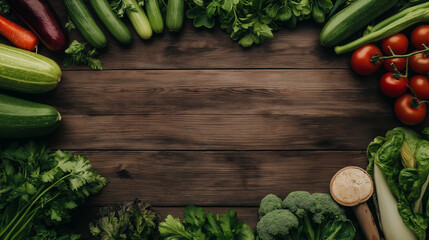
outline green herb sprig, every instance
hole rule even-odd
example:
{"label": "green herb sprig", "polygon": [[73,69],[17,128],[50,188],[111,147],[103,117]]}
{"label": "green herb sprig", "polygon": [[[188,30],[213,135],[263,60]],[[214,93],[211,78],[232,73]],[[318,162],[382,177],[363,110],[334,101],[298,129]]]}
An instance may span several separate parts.
{"label": "green herb sprig", "polygon": [[161,239],[176,240],[188,240],[203,239],[208,240],[225,239],[254,240],[256,239],[252,228],[248,225],[241,222],[238,222],[236,212],[232,210],[228,210],[223,216],[215,216],[210,212],[206,212],[201,208],[197,208],[194,206],[187,206],[184,212],[184,220],[182,223],[179,219],[169,215],[166,217],[165,222],[160,223],[159,228]]}
{"label": "green herb sprig", "polygon": [[101,70],[103,69],[101,60],[97,58],[98,54],[97,50],[95,48],[91,50],[87,50],[86,47],[86,43],[81,43],[76,40],[75,39],[65,51],[65,56],[63,60],[63,67],[67,67],[74,64],[84,64],[88,65],[91,69],[96,70]]}
{"label": "green herb sprig", "polygon": [[50,226],[69,221],[71,211],[83,203],[88,196],[98,193],[108,181],[94,170],[87,158],[62,151],[52,152],[44,145],[31,142],[25,145],[20,145],[16,143],[5,146],[0,146],[0,240],[16,240],[27,239],[35,235],[40,225]]}

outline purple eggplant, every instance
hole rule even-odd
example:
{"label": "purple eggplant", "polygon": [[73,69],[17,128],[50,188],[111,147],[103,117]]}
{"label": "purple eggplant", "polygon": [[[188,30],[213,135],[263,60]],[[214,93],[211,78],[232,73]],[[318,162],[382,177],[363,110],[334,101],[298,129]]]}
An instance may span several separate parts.
{"label": "purple eggplant", "polygon": [[10,5],[13,10],[19,17],[37,36],[40,40],[46,47],[52,51],[57,51],[62,50],[66,47],[67,43],[67,37],[58,19],[58,17],[53,10],[50,4],[45,0],[7,0],[8,4]]}

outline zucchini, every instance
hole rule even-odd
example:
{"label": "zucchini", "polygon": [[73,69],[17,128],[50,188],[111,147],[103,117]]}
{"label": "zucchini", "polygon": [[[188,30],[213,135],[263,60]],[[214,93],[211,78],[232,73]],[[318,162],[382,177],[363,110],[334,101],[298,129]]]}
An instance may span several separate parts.
{"label": "zucchini", "polygon": [[1,94],[0,95],[0,138],[11,138],[34,137],[46,135],[52,132],[58,125],[61,119],[61,116],[57,110],[50,106],[32,102]]}
{"label": "zucchini", "polygon": [[332,17],[325,25],[320,35],[320,41],[323,46],[328,47],[332,47],[337,45],[367,25],[376,18],[384,13],[394,6],[399,0],[360,0],[353,3]]}
{"label": "zucchini", "polygon": [[134,28],[139,36],[143,39],[149,39],[152,37],[153,33],[148,19],[145,13],[141,7],[137,4],[136,0],[122,0],[131,6],[131,8],[128,8],[126,12]]}
{"label": "zucchini", "polygon": [[158,0],[146,0],[145,3],[146,12],[149,20],[150,25],[153,31],[153,32],[158,33],[158,34],[163,32],[163,26],[164,24],[159,5]]}
{"label": "zucchini", "polygon": [[9,46],[0,43],[0,88],[25,93],[34,93],[34,94],[47,92],[55,88],[58,84],[62,75],[60,68],[56,62],[48,58],[32,52]]}
{"label": "zucchini", "polygon": [[378,24],[367,30],[364,36],[351,42],[341,46],[336,46],[334,50],[338,54],[349,52],[354,50],[369,43],[375,42],[400,32],[417,23],[429,21],[429,1],[404,10],[386,19]]}
{"label": "zucchini", "polygon": [[173,32],[177,32],[182,28],[184,16],[184,0],[168,0],[166,18],[166,25],[168,29],[169,30]]}
{"label": "zucchini", "polygon": [[124,24],[112,10],[107,0],[88,0],[95,12],[106,27],[110,33],[114,36],[116,40],[123,44],[130,44],[132,41],[132,37],[130,32],[126,25]]}
{"label": "zucchini", "polygon": [[88,9],[82,0],[64,0],[65,5],[68,15],[70,19],[81,34],[90,45],[96,48],[104,48],[107,44],[107,39],[103,32],[98,26],[92,16]]}

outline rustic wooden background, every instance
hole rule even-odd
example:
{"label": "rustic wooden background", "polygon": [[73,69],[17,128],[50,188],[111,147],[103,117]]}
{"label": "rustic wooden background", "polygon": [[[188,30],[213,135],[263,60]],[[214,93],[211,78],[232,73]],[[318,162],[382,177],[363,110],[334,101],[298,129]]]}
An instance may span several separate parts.
{"label": "rustic wooden background", "polygon": [[[365,148],[374,137],[400,124],[394,117],[392,101],[382,96],[379,91],[377,77],[359,77],[352,72],[349,65],[349,55],[337,56],[330,50],[320,46],[318,38],[321,27],[313,24],[301,24],[295,29],[275,32],[275,40],[245,50],[232,41],[227,34],[219,29],[209,30],[195,29],[188,20],[180,34],[165,33],[142,42],[133,31],[134,43],[127,47],[120,46],[110,35],[108,47],[102,52],[103,71],[91,71],[86,66],[65,68],[60,86],[49,94],[25,98],[55,106],[63,115],[63,123],[49,139],[52,147],[72,151],[88,156],[97,170],[111,181],[101,194],[92,198],[78,215],[77,225],[83,232],[98,207],[139,198],[152,204],[164,216],[168,213],[181,217],[184,205],[194,204],[216,213],[223,213],[229,208],[236,209],[240,219],[253,226],[257,224],[257,210],[260,199],[270,192],[284,198],[291,191],[329,192],[329,179],[338,170],[348,165],[366,166]],[[67,21],[62,1],[51,1],[63,24]],[[61,54],[48,52],[42,45],[40,53],[61,62]],[[75,30],[69,39],[82,39]]]}

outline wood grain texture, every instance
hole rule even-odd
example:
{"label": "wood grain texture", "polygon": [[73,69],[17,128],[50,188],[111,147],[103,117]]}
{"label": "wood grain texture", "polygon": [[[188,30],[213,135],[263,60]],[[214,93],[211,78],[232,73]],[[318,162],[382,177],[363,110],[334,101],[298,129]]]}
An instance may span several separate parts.
{"label": "wood grain texture", "polygon": [[365,149],[367,145],[375,136],[384,134],[387,130],[397,126],[391,115],[372,116],[368,115],[357,115],[347,116],[342,114],[326,116],[284,114],[286,115],[122,115],[91,116],[83,115],[64,115],[62,123],[51,139],[54,148],[88,149],[154,150],[286,150]]}
{"label": "wood grain texture", "polygon": [[205,206],[228,207],[257,207],[261,199],[268,193],[273,193],[283,198],[290,192],[304,189],[311,192],[329,192],[329,182],[334,173],[346,165],[353,165],[366,168],[367,160],[363,151],[222,151],[89,151],[78,151],[78,153],[87,156],[96,170],[109,179],[109,183],[102,193],[91,200],[88,206],[104,206],[124,201],[132,201],[136,197],[157,207],[182,206],[190,204]]}
{"label": "wood grain texture", "polygon": [[55,106],[63,114],[74,114],[102,115],[111,114],[120,115],[159,114],[177,115],[202,114],[266,114],[315,115],[321,116],[334,115],[364,115],[368,113],[372,115],[390,115],[392,110],[391,104],[379,91],[377,81],[375,77],[364,79],[355,75],[348,70],[190,70],[172,70],[104,71],[100,72],[84,71],[66,71],[58,88],[52,92],[45,95],[37,96],[30,99]]}

